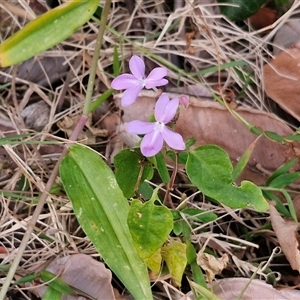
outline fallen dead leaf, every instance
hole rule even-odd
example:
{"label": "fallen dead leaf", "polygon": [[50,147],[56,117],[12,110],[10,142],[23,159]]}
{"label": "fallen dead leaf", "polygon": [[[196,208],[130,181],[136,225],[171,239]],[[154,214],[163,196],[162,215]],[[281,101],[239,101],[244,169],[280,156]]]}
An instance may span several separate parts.
{"label": "fallen dead leaf", "polygon": [[[112,275],[110,270],[106,268],[103,263],[99,262],[87,255],[83,254],[75,254],[70,256],[60,257],[51,262],[47,268],[48,271],[60,276],[61,279],[66,283],[80,291],[98,300],[109,299],[114,300],[115,298],[111,282]],[[64,295],[63,300],[83,300],[89,299],[81,296],[74,296]],[[41,286],[34,289],[37,293],[37,297],[42,297],[46,289],[46,286]]]}
{"label": "fallen dead leaf", "polygon": [[300,272],[300,261],[299,240],[299,235],[298,231],[299,227],[293,220],[287,220],[282,218],[281,216],[271,203],[269,209],[271,220],[272,226],[277,237],[280,246],[282,250],[290,264],[293,270]]}
{"label": "fallen dead leaf", "polygon": [[[226,279],[217,280],[211,284],[214,293],[219,299],[226,300],[238,299],[243,300],[296,300],[300,299],[300,290],[277,290],[271,285],[261,280],[255,279],[251,280],[248,278],[224,278]],[[196,299],[192,291],[178,300],[194,300]],[[238,297],[242,294],[242,295],[239,299]]]}
{"label": "fallen dead leaf", "polygon": [[[275,289],[272,285],[268,284],[261,280],[255,279],[250,281],[250,279],[246,278],[229,278],[225,279],[219,280],[212,284],[214,293],[223,300],[229,300],[236,299],[242,293],[241,300],[294,300],[299,299],[300,295],[300,291],[290,290],[285,290],[280,291]],[[245,289],[244,294],[241,292]]]}
{"label": "fallen dead leaf", "polygon": [[300,43],[298,42],[287,49],[282,51],[273,58],[269,63],[264,66],[263,71],[263,75],[264,87],[267,94],[272,99],[291,115],[299,121],[300,121],[300,104],[299,100],[300,88],[300,70],[299,66],[300,62]]}
{"label": "fallen dead leaf", "polygon": [[202,250],[197,253],[197,264],[205,271],[206,275],[207,282],[212,282],[217,274],[220,274],[224,268],[226,268],[227,264],[229,260],[228,256],[226,253],[221,256],[223,257],[217,258],[214,256],[207,253],[205,253]]}
{"label": "fallen dead leaf", "polygon": [[[63,57],[56,57],[46,56],[41,58],[32,58],[20,64],[17,70],[17,75],[16,73],[17,81],[20,79],[35,83],[42,86],[49,86],[53,83],[64,78],[66,76],[69,66],[66,62],[66,59]],[[11,82],[12,73],[13,67],[2,70],[3,72],[0,76],[0,82],[2,83]]]}
{"label": "fallen dead leaf", "polygon": [[300,41],[300,19],[298,18],[292,18],[294,19],[290,19],[281,26],[276,32],[273,42],[274,45],[273,50],[273,54],[276,55],[283,50],[291,46],[295,43],[299,41]]}

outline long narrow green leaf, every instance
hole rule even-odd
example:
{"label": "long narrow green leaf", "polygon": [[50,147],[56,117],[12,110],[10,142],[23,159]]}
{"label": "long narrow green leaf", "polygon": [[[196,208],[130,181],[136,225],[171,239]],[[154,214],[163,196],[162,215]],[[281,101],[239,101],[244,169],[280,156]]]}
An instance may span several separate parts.
{"label": "long narrow green leaf", "polygon": [[62,298],[63,293],[49,286],[46,290],[44,295],[43,296],[42,300],[61,300]]}
{"label": "long narrow green leaf", "polygon": [[146,266],[140,258],[134,245],[127,223],[127,218],[129,210],[129,205],[121,190],[117,184],[114,174],[97,153],[88,148],[78,145],[70,147],[69,152],[62,161],[60,167],[60,176],[68,196],[72,202],[74,211],[79,222],[85,232],[110,268],[124,284],[134,297],[136,299],[152,299],[149,279]]}
{"label": "long narrow green leaf", "polygon": [[41,279],[52,288],[57,291],[64,294],[71,295],[74,293],[71,287],[60,278],[58,277],[54,274],[46,270],[42,270],[40,274]]}
{"label": "long narrow green leaf", "polygon": [[0,67],[10,66],[26,60],[52,47],[67,38],[81,26],[88,21],[98,7],[99,1],[72,0],[49,11],[30,22],[22,29],[9,38],[0,45]]}

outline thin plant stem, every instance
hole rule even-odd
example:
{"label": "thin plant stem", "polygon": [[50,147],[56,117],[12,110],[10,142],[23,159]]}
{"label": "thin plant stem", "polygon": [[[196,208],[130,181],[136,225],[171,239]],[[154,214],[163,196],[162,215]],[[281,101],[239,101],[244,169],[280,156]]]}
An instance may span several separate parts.
{"label": "thin plant stem", "polygon": [[93,94],[97,67],[100,51],[106,26],[108,16],[110,9],[111,0],[106,0],[104,8],[102,12],[102,16],[101,18],[100,25],[94,51],[94,54],[90,71],[89,79],[87,89],[84,106],[83,111],[83,115],[88,115],[90,110],[91,100]]}
{"label": "thin plant stem", "polygon": [[167,203],[168,202],[171,208],[174,208],[174,205],[170,196],[170,192],[173,188],[174,184],[178,169],[178,154],[179,153],[175,152],[175,163],[172,174],[170,180],[170,182],[168,183],[166,192],[163,203],[165,206]]}
{"label": "thin plant stem", "polygon": [[[59,170],[59,166],[63,157],[67,154],[69,148],[65,147],[59,159],[55,165],[53,170],[43,191],[31,219],[28,223],[27,229],[24,235],[15,257],[13,262],[8,272],[2,287],[0,291],[0,300],[4,300],[15,273],[18,267],[36,223],[43,208],[47,198],[49,195],[50,190],[54,183],[57,176]],[[97,67],[97,63],[99,58],[101,45],[102,44],[103,36],[111,4],[111,0],[106,0],[102,14],[102,17],[100,23],[100,27],[98,32],[94,54],[93,58],[93,62],[90,74],[89,79],[85,103],[83,113],[76,126],[73,133],[70,138],[70,141],[77,141],[78,136],[85,124],[89,112],[89,108],[93,91]]]}

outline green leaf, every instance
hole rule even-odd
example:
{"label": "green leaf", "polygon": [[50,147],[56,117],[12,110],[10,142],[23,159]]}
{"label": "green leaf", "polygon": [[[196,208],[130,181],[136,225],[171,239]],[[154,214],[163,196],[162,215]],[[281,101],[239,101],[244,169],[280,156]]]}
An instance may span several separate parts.
{"label": "green leaf", "polygon": [[275,206],[278,212],[282,214],[286,217],[290,218],[291,217],[291,213],[289,211],[283,204],[281,199],[280,199],[276,196],[270,191],[266,190],[263,190],[263,194],[267,199],[272,200],[276,202],[276,206]]}
{"label": "green leaf", "polygon": [[138,192],[145,200],[149,200],[151,197],[153,193],[153,188],[149,183],[145,182],[143,182],[142,184],[141,182],[140,188],[139,186]]}
{"label": "green leaf", "polygon": [[[209,291],[211,290],[207,288],[194,282],[189,281],[191,287],[193,291],[198,292],[195,294],[199,294],[203,297],[199,298],[196,299],[199,300],[197,299],[203,300],[201,299],[210,300],[223,300],[212,293],[214,292]],[[238,299],[237,297],[236,299]]]}
{"label": "green leaf", "polygon": [[277,133],[269,131],[265,131],[264,133],[266,137],[268,137],[270,139],[281,143],[285,142],[285,140],[282,136],[277,134]]}
{"label": "green leaf", "polygon": [[169,183],[170,179],[170,177],[166,164],[163,154],[160,151],[158,154],[152,157],[148,158],[148,159],[156,168],[161,178],[164,183]]}
{"label": "green leaf", "polygon": [[210,222],[211,222],[217,219],[217,215],[216,214],[212,212],[208,212],[200,209],[192,208],[185,208],[187,209],[183,209],[182,212],[183,213],[187,216],[188,219],[191,219],[205,223]]}
{"label": "green leaf", "polygon": [[28,275],[27,275],[15,281],[14,284],[17,285],[22,284],[33,281],[34,280],[39,277],[41,276],[38,274],[30,274]]}
{"label": "green leaf", "polygon": [[166,263],[173,280],[177,286],[181,286],[181,282],[183,274],[185,270],[187,262],[186,248],[185,244],[179,241],[172,239],[169,242],[166,246],[162,247],[162,256]]}
{"label": "green leaf", "polygon": [[206,283],[205,278],[201,269],[197,263],[197,256],[196,251],[194,247],[189,240],[186,242],[187,246],[186,251],[187,255],[187,259],[188,263],[191,267],[194,282],[204,287],[206,287]]}
{"label": "green leaf", "polygon": [[288,172],[297,162],[298,160],[298,158],[295,158],[285,164],[281,166],[276,170],[273,172],[271,176],[267,179],[266,184],[267,185],[269,185],[274,179],[280,175],[281,175]]}
{"label": "green leaf", "polygon": [[55,290],[59,292],[64,294],[71,295],[73,294],[73,289],[66,283],[56,275],[46,270],[42,270],[40,274],[41,279],[50,287]]}
{"label": "green leaf", "polygon": [[61,5],[56,8],[49,11],[30,22],[23,28],[5,41],[0,46],[0,67],[5,67],[13,65],[26,60],[56,45],[67,38],[81,26],[88,21],[98,7],[99,1],[85,1],[71,0],[66,3]]}
{"label": "green leaf", "polygon": [[120,62],[118,53],[116,44],[114,47],[113,58],[113,71],[114,77],[117,77],[120,73]]}
{"label": "green leaf", "polygon": [[232,208],[245,208],[250,206],[258,211],[263,212],[268,209],[268,203],[264,198],[260,189],[250,181],[243,181],[240,187],[234,185],[232,178],[233,167],[227,153],[219,147],[214,145],[207,145],[198,148],[190,152],[189,155],[186,167],[187,174],[192,183],[204,194]]}
{"label": "green leaf", "polygon": [[260,137],[256,138],[254,142],[251,143],[251,144],[246,151],[245,151],[240,159],[236,165],[232,173],[232,180],[235,181],[239,176],[242,172],[246,166],[252,154],[257,142],[259,138]]}
{"label": "green leaf", "polygon": [[89,113],[92,113],[94,111],[105,101],[113,94],[114,90],[114,89],[111,88],[107,90],[94,101],[90,104],[89,111]]}
{"label": "green leaf", "polygon": [[229,19],[233,21],[241,21],[246,19],[256,13],[259,9],[266,1],[267,0],[250,0],[252,1],[246,0],[217,0],[220,5],[220,9],[223,15],[224,14]]}
{"label": "green leaf", "polygon": [[43,296],[42,300],[61,300],[63,295],[63,293],[49,286],[46,290]]}
{"label": "green leaf", "polygon": [[132,238],[127,223],[127,218],[129,210],[129,206],[127,201],[118,185],[113,173],[97,153],[90,149],[79,145],[75,145],[69,148],[69,152],[63,159],[60,166],[60,176],[68,196],[72,202],[74,212],[82,228],[102,257],[106,263],[136,299],[153,299],[152,297],[148,275],[146,266],[139,256],[133,243]]}
{"label": "green leaf", "polygon": [[293,173],[282,174],[272,180],[269,184],[270,187],[277,188],[281,189],[291,184],[300,178],[300,173],[296,172],[291,172]]}
{"label": "green leaf", "polygon": [[294,203],[291,197],[287,191],[283,189],[282,192],[287,201],[288,206],[290,211],[291,216],[295,222],[296,223],[298,223],[298,220],[295,208]]}
{"label": "green leaf", "polygon": [[120,152],[116,155],[114,159],[114,163],[116,168],[116,174],[115,172],[116,179],[126,198],[132,197],[140,185],[146,179],[150,180],[153,175],[153,169],[149,162],[142,157],[139,153],[133,150],[129,149],[125,149]]}
{"label": "green leaf", "polygon": [[142,259],[147,258],[151,256],[158,249],[165,243],[170,233],[173,228],[173,219],[172,214],[165,206],[161,206],[155,205],[153,200],[148,201],[144,204],[137,200],[132,201],[130,210],[128,216],[128,224],[134,243],[139,254]]}

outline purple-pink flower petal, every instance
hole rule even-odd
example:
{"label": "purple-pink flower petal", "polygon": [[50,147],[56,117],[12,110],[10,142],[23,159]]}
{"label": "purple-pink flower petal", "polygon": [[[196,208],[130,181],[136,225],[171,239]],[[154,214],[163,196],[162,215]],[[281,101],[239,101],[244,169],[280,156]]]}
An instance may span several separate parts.
{"label": "purple-pink flower petal", "polygon": [[137,85],[132,87],[131,87],[127,89],[126,90],[124,93],[122,98],[121,101],[122,106],[125,107],[130,105],[134,103],[136,100],[139,94],[143,87],[141,85]]}
{"label": "purple-pink flower petal", "polygon": [[133,56],[132,56],[129,62],[129,66],[130,70],[132,73],[136,78],[141,80],[144,79],[145,73],[145,64],[144,62],[139,56],[135,55]]}
{"label": "purple-pink flower petal", "polygon": [[141,85],[140,81],[134,76],[131,74],[126,73],[118,76],[112,81],[111,86],[113,88],[117,90],[120,90],[129,88],[137,85]]}
{"label": "purple-pink flower petal", "polygon": [[169,100],[169,96],[165,93],[163,93],[159,98],[156,104],[155,109],[155,119],[160,122],[162,122],[165,124],[169,123],[174,117],[178,108],[179,104],[179,99],[175,98],[171,100]]}
{"label": "purple-pink flower petal", "polygon": [[166,124],[170,122],[175,116],[178,108],[179,106],[179,100],[178,98],[174,98],[168,102],[165,108],[164,116],[163,117],[162,122],[164,122]]}
{"label": "purple-pink flower petal", "polygon": [[185,144],[181,135],[172,131],[166,127],[164,127],[164,128],[161,133],[161,134],[163,138],[170,148],[177,150],[185,150]]}
{"label": "purple-pink flower petal", "polygon": [[168,94],[166,93],[162,93],[160,97],[158,99],[155,105],[155,109],[154,114],[156,121],[162,122],[165,113],[165,109],[167,105],[170,100]]}
{"label": "purple-pink flower petal", "polygon": [[155,68],[150,72],[145,81],[146,82],[145,87],[148,89],[159,86],[162,86],[168,84],[168,80],[163,78],[163,77],[167,75],[167,70],[166,68],[158,67],[156,68]]}
{"label": "purple-pink flower petal", "polygon": [[153,131],[147,134],[146,134],[141,143],[141,151],[144,156],[149,157],[156,155],[162,148],[163,146],[163,138],[160,132],[153,130]]}
{"label": "purple-pink flower petal", "polygon": [[140,134],[146,134],[154,130],[155,126],[155,123],[145,122],[138,120],[133,120],[135,121],[128,122],[126,125],[126,130],[131,133]]}

